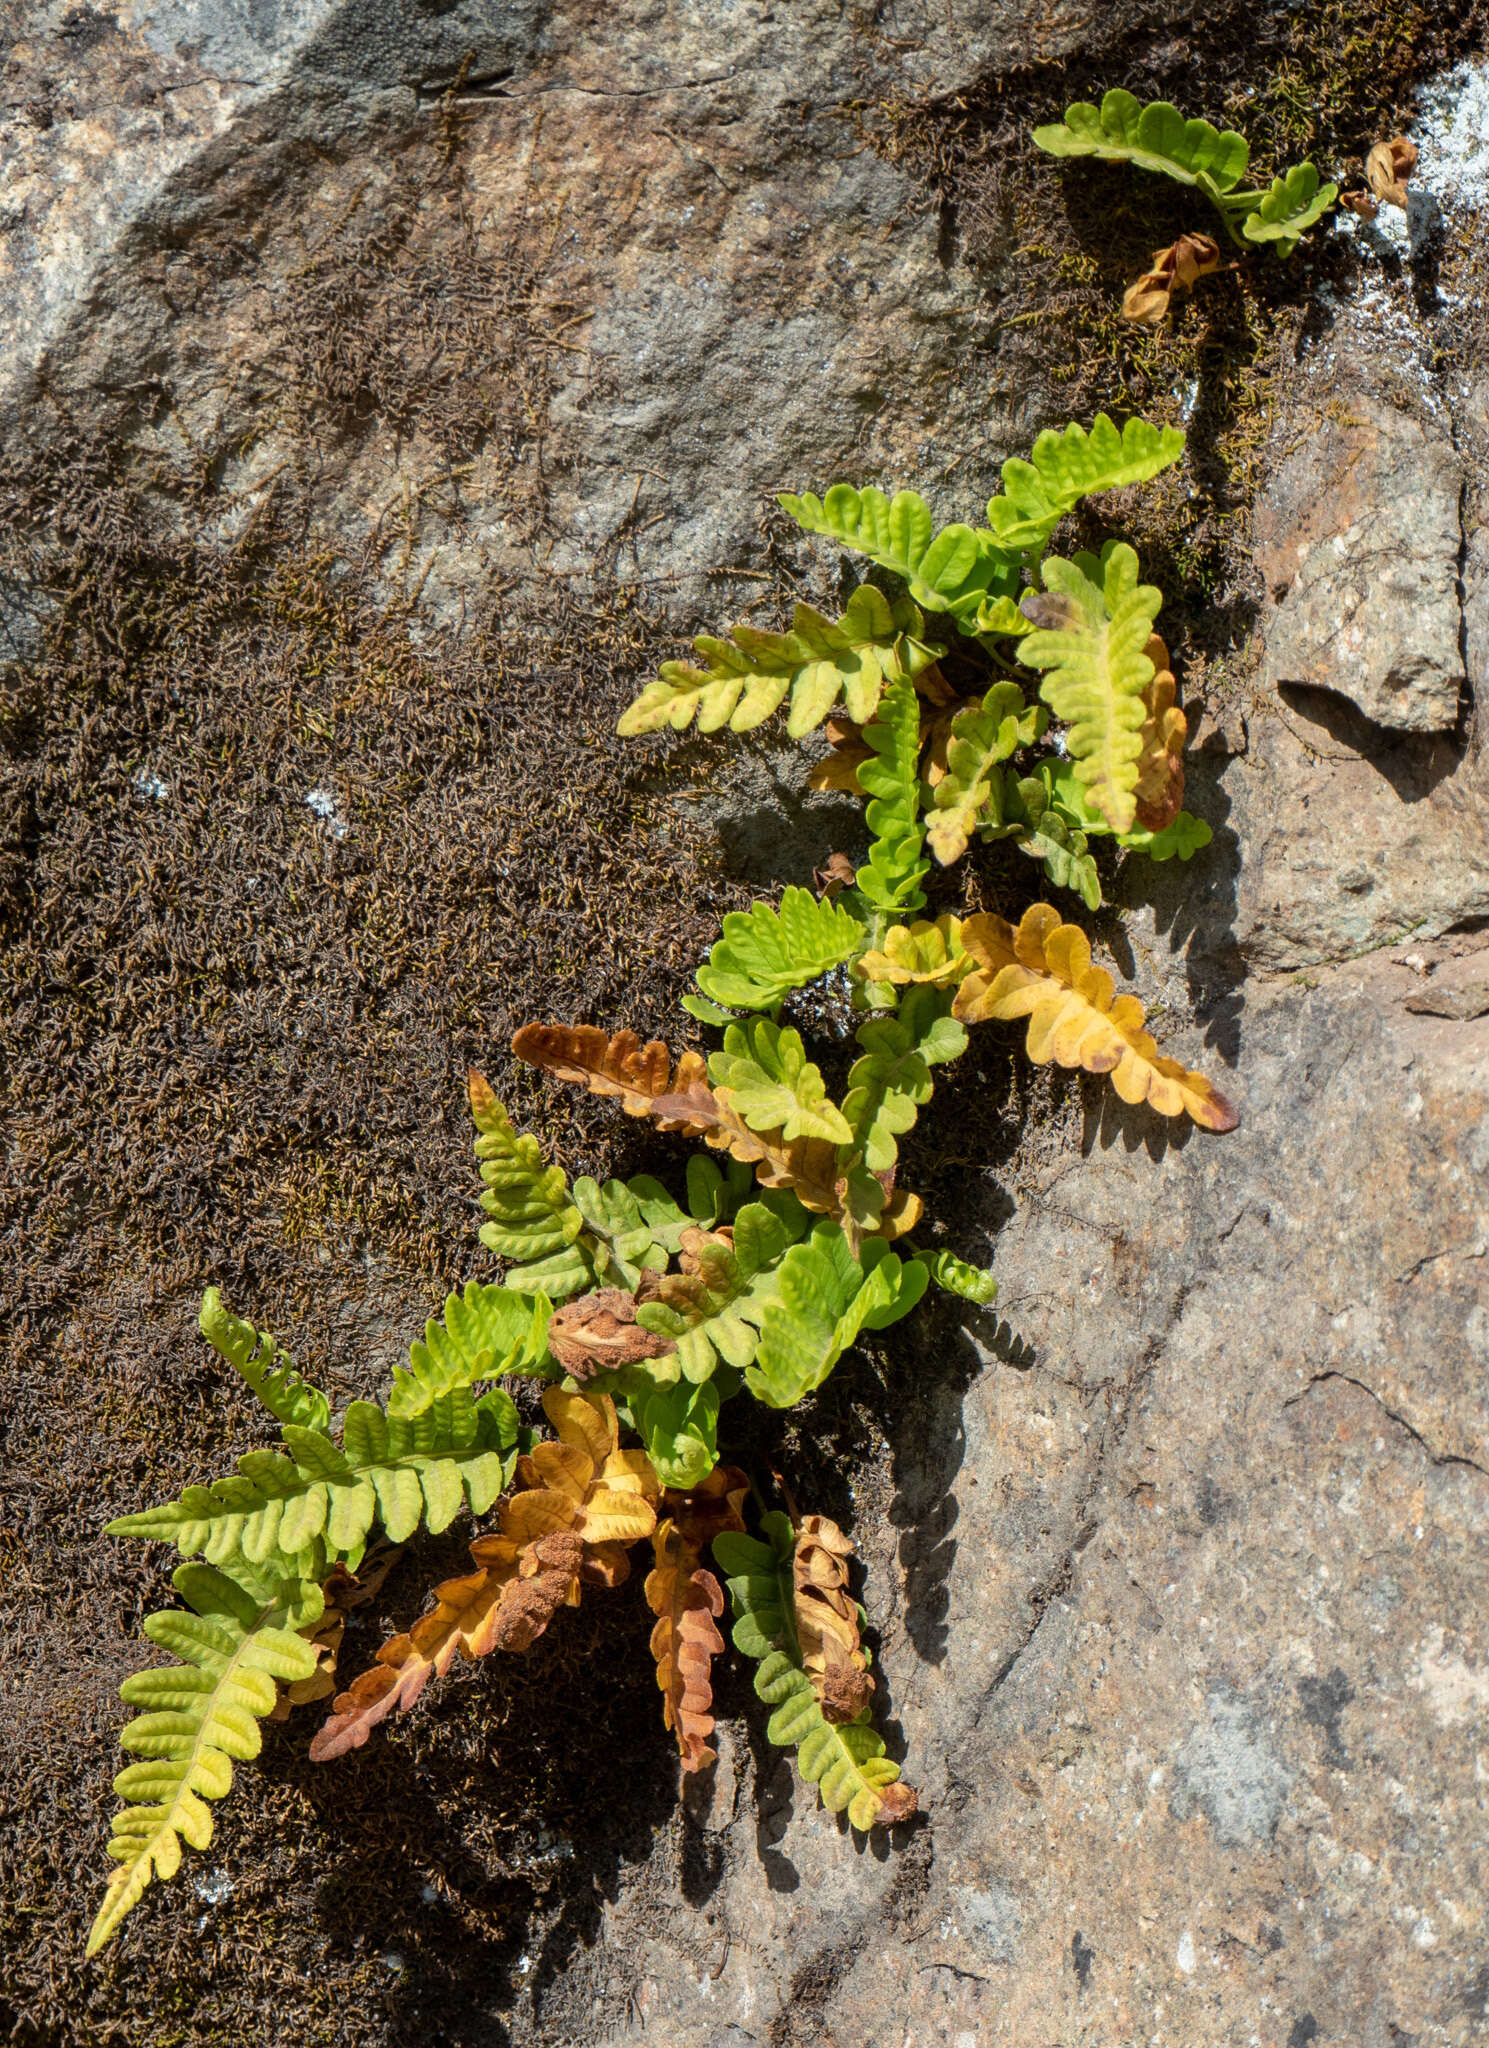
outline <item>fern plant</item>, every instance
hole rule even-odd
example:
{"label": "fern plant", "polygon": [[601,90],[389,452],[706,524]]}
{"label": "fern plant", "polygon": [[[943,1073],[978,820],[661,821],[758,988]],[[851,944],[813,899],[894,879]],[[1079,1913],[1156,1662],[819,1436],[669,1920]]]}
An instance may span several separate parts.
{"label": "fern plant", "polygon": [[1220,131],[1204,119],[1187,119],[1167,101],[1143,105],[1125,88],[1113,88],[1104,95],[1100,107],[1082,101],[1070,105],[1062,122],[1034,128],[1033,141],[1046,152],[1063,158],[1086,157],[1127,164],[1166,176],[1200,191],[1218,211],[1230,240],[1240,246],[1272,245],[1281,257],[1292,253],[1299,241],[1333,205],[1339,195],[1336,183],[1322,184],[1311,161],[1291,168],[1265,186],[1242,186],[1249,160],[1249,144],[1236,130]]}
{"label": "fern plant", "polygon": [[[846,714],[826,723],[832,752],[810,777],[814,787],[845,788],[866,798],[870,848],[850,888],[828,903],[789,889],[780,903],[732,913],[685,1006],[702,1022],[721,1025],[737,1012],[766,1010],[836,968],[849,968],[860,1004],[885,1006],[888,985],[863,971],[897,921],[923,908],[930,861],[951,866],[977,841],[1007,839],[1042,865],[1047,880],[1096,910],[1102,898],[1094,843],[1110,837],[1124,853],[1186,860],[1211,840],[1209,825],[1182,810],[1184,722],[1165,645],[1154,630],[1161,594],[1141,581],[1136,553],[1123,541],[1069,560],[1045,552],[1060,523],[1084,499],[1151,480],[1182,458],[1185,436],[1176,428],[1098,415],[1089,430],[1076,423],[1039,434],[1028,458],[1003,463],[1001,492],[987,504],[987,526],[937,529],[916,494],[855,491],[846,486],[779,500],[804,526],[901,573],[922,604],[939,599],[949,637],[931,661],[910,666],[880,689],[868,723]],[[655,729],[653,683],[619,721],[623,735]],[[952,687],[942,664],[954,652],[959,670],[980,663],[987,680],[970,695]],[[1012,676],[1018,666],[1040,672],[1036,704]]]}
{"label": "fern plant", "polygon": [[[728,1402],[747,1398],[781,1411],[809,1399],[862,1337],[907,1317],[932,1286],[975,1306],[995,1299],[993,1273],[925,1240],[924,1203],[903,1179],[919,1115],[980,1024],[1019,1024],[1029,1058],[1109,1077],[1120,1098],[1224,1132],[1236,1113],[1211,1083],[1158,1051],[1136,997],[1118,993],[1080,929],[1040,900],[1020,917],[924,915],[941,872],[982,843],[1007,839],[1093,909],[1101,899],[1094,845],[1109,838],[1128,856],[1191,858],[1210,830],[1182,810],[1185,721],[1156,621],[1160,601],[1125,542],[1066,558],[1046,550],[1081,498],[1152,479],[1183,453],[1174,429],[1102,418],[1040,435],[1027,462],[1008,461],[984,526],[936,527],[919,497],[846,487],[781,501],[806,527],[863,554],[904,588],[861,584],[836,622],[801,604],[784,633],[742,627],[694,642],[707,667],[668,662],[622,718],[622,732],[750,730],[783,709],[797,738],[825,728],[831,753],[813,774],[864,796],[868,851],[833,901],[796,887],[728,916],[684,1008],[721,1038],[708,1052],[593,1024],[532,1020],[513,1035],[514,1057],[692,1145],[680,1193],[651,1175],[569,1181],[475,1072],[469,1079],[485,1249],[502,1267],[451,1295],[378,1401],[353,1401],[340,1418],[277,1341],[204,1296],[201,1333],[273,1417],[280,1442],[240,1455],[233,1471],[108,1525],[112,1534],[174,1545],[181,1607],[150,1616],[145,1632],[179,1660],[128,1679],[129,1723],[110,1881],[89,1948],[109,1942],[149,1885],[210,1839],[211,1812],[272,1714],[330,1696],[310,1757],[328,1764],[365,1744],[456,1660],[528,1651],[569,1605],[624,1582],[642,1545],[661,1709],[685,1772],[713,1761],[712,1670],[727,1598],[773,1743],[794,1752],[803,1779],[860,1830],[907,1821],[917,1807],[871,1722],[875,1681],[850,1580],[852,1542],[824,1516],[765,1511],[748,1527],[751,1480],[720,1452]],[[372,1592],[371,1546],[445,1528],[471,1517],[471,1570],[437,1584],[425,1612],[347,1683],[335,1668],[345,1604]],[[786,1004],[824,979],[852,996],[855,1054],[837,1091]],[[507,1384],[536,1381],[549,1434],[522,1428]]]}

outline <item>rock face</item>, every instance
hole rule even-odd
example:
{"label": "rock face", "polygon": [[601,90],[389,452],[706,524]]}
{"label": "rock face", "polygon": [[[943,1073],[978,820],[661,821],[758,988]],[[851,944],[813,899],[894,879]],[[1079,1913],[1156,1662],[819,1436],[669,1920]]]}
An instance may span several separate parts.
{"label": "rock face", "polygon": [[[1167,1048],[1216,1072],[1244,1120],[1218,1141],[1071,1089],[1003,1166],[967,1161],[959,1235],[998,1267],[998,1313],[895,1338],[885,1429],[850,1479],[891,1736],[927,1811],[890,1846],[834,1824],[744,1717],[723,1719],[718,1768],[675,1815],[607,1834],[637,1775],[608,1736],[574,1832],[490,1874],[476,1821],[523,1803],[511,1754],[478,1750],[462,1815],[430,1797],[417,1841],[375,1835],[401,1750],[357,1780],[378,1853],[350,1856],[333,1797],[292,1777],[288,1734],[266,1746],[264,1799],[304,1856],[291,1904],[260,1892],[225,1820],[207,1877],[151,1893],[118,1962],[83,1972],[74,1925],[19,1851],[0,2016],[58,2043],[224,2039],[248,1948],[296,2040],[828,2048],[1463,2044],[1489,2027],[1489,1641],[1482,1618],[1489,1508],[1489,760],[1476,710],[1489,674],[1489,364],[1448,346],[1474,291],[1483,195],[1424,160],[1414,243],[1357,234],[1348,288],[1313,299],[1254,507],[1257,633],[1217,694],[1189,786],[1216,842],[1189,866],[1130,876],[1116,964],[1176,1021]],[[827,557],[783,555],[768,496],[847,475],[932,489],[960,517],[1063,399],[990,379],[986,292],[924,190],[860,131],[867,95],[946,93],[1170,21],[1180,9],[903,5],[871,22],[829,0],[610,7],[432,0],[74,7],[33,8],[7,57],[0,413],[14,464],[84,458],[111,543],[124,471],[166,544],[247,550],[267,504],[291,501],[313,546],[357,562],[415,646],[449,647],[492,590],[625,591],[625,615],[741,614],[785,580],[821,590]],[[338,808],[368,721],[413,728],[420,693],[383,654],[322,720],[325,872],[292,889],[270,862],[259,945],[369,870],[373,905],[339,943],[410,1042],[451,966],[443,928],[400,937],[414,965],[379,983],[371,961],[438,797],[411,768],[374,826]],[[39,1692],[6,1782],[68,1781],[72,1834],[104,1840],[125,1635],[164,1581],[129,1586],[59,1480],[35,1510],[38,1596],[101,1650],[73,1691]],[[264,1151],[289,1253],[336,1310],[353,1392],[431,1309],[429,1264],[392,1271],[379,1231],[410,1195],[392,1170],[327,1224],[291,1168],[330,1141],[319,1103],[234,1140],[223,1172]],[[708,756],[702,793],[656,766],[659,837],[690,801],[736,873],[805,881],[841,810],[794,803],[782,751]],[[177,1329],[185,1283],[131,1236],[139,1190],[74,1188],[29,1231],[48,1247],[113,1232],[115,1279],[94,1298],[34,1309],[51,1375],[72,1370],[81,1327]],[[3,854],[36,918],[67,786],[113,776],[119,811],[172,798],[146,741],[28,780],[27,746],[61,712],[19,693],[6,733],[16,822]],[[449,886],[487,893],[535,963],[595,948],[573,900],[527,927],[497,857]],[[122,1087],[86,966],[55,947],[43,995],[80,994],[86,1087]],[[163,1020],[151,1085],[211,1107],[209,1036]],[[524,717],[523,689],[570,654],[504,635],[493,729]],[[366,1020],[279,990],[272,959],[257,972],[294,1034],[356,1047]],[[11,651],[31,660],[65,589],[6,572]],[[285,573],[284,703],[329,662]],[[115,1430],[125,1397],[168,1439],[161,1396],[103,1360],[97,1411]],[[91,1494],[113,1500],[127,1462],[105,1427],[85,1445]],[[191,912],[192,877],[154,908],[139,959]],[[477,1028],[464,1013],[430,1061],[452,1089]],[[1485,90],[1473,71],[1441,87],[1432,135],[1447,150],[1455,102]],[[595,736],[535,733],[556,785]],[[408,1897],[385,1909],[373,1866],[402,1856]],[[209,1402],[189,1361],[173,1391],[194,1416]],[[182,1170],[164,1156],[131,1162],[154,1191]]]}
{"label": "rock face", "polygon": [[1328,416],[1280,463],[1257,521],[1257,561],[1278,607],[1265,626],[1267,682],[1327,689],[1345,696],[1376,725],[1412,732],[1450,731],[1457,725],[1465,677],[1460,639],[1461,502],[1465,480],[1448,421],[1404,413],[1366,398],[1356,374],[1350,378],[1351,410],[1342,418]]}
{"label": "rock face", "polygon": [[[733,2021],[742,2040],[991,2042],[1148,2040],[1158,2023],[1179,2042],[1391,2041],[1393,2026],[1465,2043],[1481,1977],[1483,1850],[1476,1765],[1489,1695],[1489,1659],[1475,1613],[1489,1485],[1482,1265],[1489,1243],[1489,1026],[1418,1015],[1409,1006],[1433,977],[1383,959],[1252,995],[1243,1020],[1244,1123],[1233,1144],[1166,1143],[1128,1118],[1089,1130],[1080,1168],[1053,1167],[999,1239],[1003,1310],[1035,1355],[1021,1371],[995,1363],[901,1452],[899,1561],[881,1541],[870,1602],[895,1608],[884,1651],[910,1759],[927,1779],[933,1851],[921,1869],[856,1856],[801,1807],[772,1847],[787,1883],[745,1852],[756,1815],[729,1822],[716,1970],[680,1976],[642,1906],[615,1913],[613,1954],[637,1947],[646,2021],[614,2038],[687,2040],[698,2026]],[[926,1576],[945,1593],[934,1642],[925,1635]]]}

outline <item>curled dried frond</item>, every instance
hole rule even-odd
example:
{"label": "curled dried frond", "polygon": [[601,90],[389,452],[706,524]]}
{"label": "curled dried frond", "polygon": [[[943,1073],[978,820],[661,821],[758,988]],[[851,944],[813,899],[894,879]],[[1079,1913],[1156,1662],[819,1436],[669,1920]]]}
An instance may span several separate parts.
{"label": "curled dried frond", "polygon": [[1141,695],[1148,714],[1139,732],[1140,747],[1136,788],[1136,824],[1152,832],[1162,831],[1172,823],[1181,810],[1185,783],[1184,747],[1187,739],[1187,718],[1175,704],[1176,684],[1165,643],[1156,633],[1149,640],[1145,652],[1156,673]]}
{"label": "curled dried frond", "polygon": [[1199,280],[1222,269],[1221,248],[1212,237],[1187,232],[1165,248],[1155,251],[1150,268],[1125,291],[1122,308],[1123,317],[1138,324],[1159,326],[1169,312],[1174,294],[1190,292]]}
{"label": "curled dried frond", "polygon": [[856,1719],[868,1708],[874,1687],[861,1641],[859,1607],[848,1588],[848,1567],[855,1547],[836,1523],[823,1515],[806,1515],[798,1525],[793,1570],[796,1627],[803,1663],[828,1721],[839,1723]]}
{"label": "curled dried frond", "polygon": [[[846,1811],[852,1825],[863,1830],[904,1821],[918,1809],[915,1789],[898,1782],[899,1773],[864,1710],[854,1718],[835,1722],[826,1712],[814,1679],[803,1664],[803,1646],[798,1634],[795,1558],[797,1535],[785,1514],[771,1512],[762,1518],[759,1538],[736,1534],[723,1534],[714,1545],[714,1558],[725,1573],[735,1617],[733,1640],[738,1651],[758,1662],[754,1682],[757,1695],[774,1708],[767,1726],[767,1738],[777,1746],[794,1749],[804,1779],[818,1785],[824,1805],[834,1812]],[[825,1554],[818,1557],[817,1566],[828,1569]]]}
{"label": "curled dried frond", "polygon": [[280,1682],[277,1702],[269,1719],[279,1723],[287,1719],[293,1708],[332,1697],[336,1690],[336,1666],[349,1614],[373,1601],[401,1552],[398,1548],[385,1548],[377,1558],[354,1575],[338,1562],[321,1586],[324,1608],[317,1624],[302,1631],[319,1653],[319,1663],[309,1676]]}
{"label": "curled dried frond", "polygon": [[655,1296],[653,1292],[635,1293],[622,1289],[600,1289],[556,1309],[548,1326],[548,1348],[565,1373],[584,1383],[601,1371],[616,1369],[643,1359],[661,1357],[675,1348],[670,1340],[636,1324],[638,1302]]}
{"label": "curled dried frond", "polygon": [[436,1586],[434,1607],[380,1651],[376,1663],[335,1699],[333,1712],[310,1746],[311,1759],[326,1762],[366,1743],[373,1729],[393,1712],[408,1712],[432,1676],[445,1674],[457,1654],[473,1660],[499,1650],[524,1651],[541,1635],[560,1606],[578,1603],[582,1583],[618,1585],[629,1572],[625,1549],[655,1529],[658,1482],[644,1451],[620,1449],[617,1413],[608,1396],[571,1393],[550,1386],[543,1394],[544,1409],[559,1435],[518,1461],[517,1489],[499,1509],[499,1532],[479,1538],[470,1547],[476,1571]]}
{"label": "curled dried frond", "polygon": [[744,1529],[743,1506],[749,1492],[749,1480],[744,1471],[735,1466],[718,1465],[699,1485],[688,1489],[666,1489],[661,1500],[661,1508],[676,1524],[685,1540],[701,1552],[707,1549],[717,1535]]}
{"label": "curled dried frond", "polygon": [[979,914],[964,922],[962,942],[981,966],[958,990],[953,1011],[966,1022],[1028,1018],[1027,1050],[1031,1060],[1109,1074],[1119,1097],[1130,1103],[1148,1102],[1163,1116],[1186,1114],[1203,1127],[1220,1133],[1234,1128],[1239,1118],[1232,1105],[1205,1078],[1160,1055],[1153,1037],[1144,1029],[1144,1006],[1132,994],[1115,995],[1112,976],[1092,963],[1089,942],[1079,928],[1062,923],[1052,906],[1037,904],[1031,907],[1016,930],[1000,917]]}
{"label": "curled dried frond", "polygon": [[647,1604],[658,1618],[650,1639],[664,1701],[664,1722],[677,1738],[684,1773],[696,1772],[714,1761],[717,1754],[707,1741],[713,1732],[711,1660],[725,1648],[716,1623],[725,1606],[723,1590],[714,1574],[702,1565],[700,1550],[668,1519],[653,1534],[654,1567],[644,1584]]}
{"label": "curled dried frond", "polygon": [[1376,202],[1392,204],[1404,210],[1408,202],[1407,181],[1418,160],[1418,149],[1405,136],[1397,135],[1388,141],[1376,144],[1369,152],[1366,165],[1366,178]]}

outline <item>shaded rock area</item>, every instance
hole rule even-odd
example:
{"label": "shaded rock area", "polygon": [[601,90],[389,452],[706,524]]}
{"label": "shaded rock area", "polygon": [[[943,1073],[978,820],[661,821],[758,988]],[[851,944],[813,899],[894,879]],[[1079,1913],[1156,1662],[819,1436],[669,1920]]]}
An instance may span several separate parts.
{"label": "shaded rock area", "polygon": [[[1378,9],[902,0],[892,6],[367,0],[71,6],[6,8],[0,591],[10,664],[0,704],[0,981],[6,1054],[5,1717],[0,1723],[0,2031],[26,2044],[726,2044],[726,2048],[1469,2046],[1489,2032],[1489,1643],[1482,1617],[1489,1521],[1489,776],[1480,711],[1489,667],[1489,401],[1480,9],[1391,0]],[[240,1775],[210,1850],[146,1898],[114,1951],[84,1966],[139,1617],[169,1593],[162,1557],[98,1538],[100,1522],[209,1475],[269,1433],[192,1334],[202,1284],[286,1335],[338,1401],[372,1394],[450,1285],[493,1268],[475,1246],[460,1075],[476,1061],[571,1170],[670,1170],[678,1156],[512,1072],[506,1038],[533,1013],[662,1030],[722,912],[853,841],[853,807],[805,795],[799,749],[615,740],[615,714],[688,631],[838,593],[833,553],[792,535],[771,494],[846,478],[914,486],[965,518],[1042,425],[1104,406],[1189,425],[1185,470],[1084,518],[1080,541],[1131,532],[1164,601],[1194,734],[1188,800],[1216,837],[1189,865],[1109,867],[1096,939],[1176,1053],[1214,1073],[1243,1112],[1232,1137],[1166,1128],[1089,1086],[1034,1076],[993,1029],[917,1134],[916,1176],[949,1243],[998,1269],[996,1314],[937,1309],[872,1343],[794,1417],[748,1421],[747,1460],[851,1526],[865,1563],[889,1740],[927,1811],[889,1842],[853,1836],[770,1749],[742,1674],[722,1676],[718,1767],[679,1800],[636,1588],[563,1619],[530,1657],[460,1673],[344,1766],[311,1768],[299,1716]],[[1340,225],[1297,258],[1211,281],[1158,336],[1120,329],[1113,308],[1189,201],[1117,172],[1033,161],[1026,127],[1112,82],[1245,125],[1264,160],[1351,163],[1404,120],[1424,149],[1408,214]],[[460,1534],[417,1545],[348,1645],[364,1658],[463,1557]],[[1022,907],[1029,864],[992,848],[936,907]]]}

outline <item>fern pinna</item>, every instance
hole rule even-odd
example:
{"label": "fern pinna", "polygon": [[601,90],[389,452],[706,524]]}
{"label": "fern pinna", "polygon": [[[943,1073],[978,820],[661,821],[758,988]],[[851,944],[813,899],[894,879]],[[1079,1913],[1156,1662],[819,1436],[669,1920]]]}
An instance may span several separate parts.
{"label": "fern pinna", "polygon": [[[472,1280],[414,1344],[381,1403],[353,1402],[338,1420],[280,1345],[205,1295],[201,1331],[279,1424],[279,1445],[243,1454],[232,1473],[109,1525],[111,1533],[174,1544],[182,1606],[149,1616],[145,1632],[178,1660],[127,1680],[129,1764],[110,1850],[117,1862],[89,1946],[104,1946],[154,1878],[174,1875],[183,1844],[204,1848],[235,1763],[258,1754],[263,1720],[329,1697],[310,1757],[328,1764],[366,1743],[459,1659],[527,1651],[569,1605],[627,1579],[641,1545],[661,1712],[688,1773],[714,1760],[712,1670],[727,1604],[774,1742],[789,1749],[826,1806],[863,1830],[909,1819],[917,1805],[872,1724],[876,1683],[849,1579],[852,1542],[824,1516],[766,1511],[748,1527],[749,1475],[720,1458],[725,1404],[745,1396],[778,1410],[807,1401],[862,1336],[900,1321],[933,1286],[976,1306],[996,1296],[992,1272],[923,1239],[923,1199],[905,1182],[902,1146],[975,1025],[1022,1024],[1028,1057],[1108,1077],[1120,1099],[1225,1132],[1237,1116],[1213,1084],[1158,1051],[1136,996],[1118,993],[1080,928],[1038,900],[1013,923],[993,914],[923,916],[940,875],[977,845],[1006,840],[1090,909],[1102,901],[1098,853],[1188,860],[1211,836],[1182,806],[1186,726],[1166,648],[1154,629],[1161,601],[1125,542],[1063,557],[1046,549],[1081,498],[1153,478],[1183,453],[1174,429],[1104,418],[1040,435],[1028,461],[1008,461],[984,526],[937,527],[919,497],[840,486],[782,501],[804,527],[866,557],[892,585],[859,584],[837,622],[801,604],[784,633],[749,627],[694,643],[706,666],[668,662],[621,719],[621,732],[750,730],[784,709],[789,733],[828,740],[810,781],[864,796],[867,852],[821,899],[799,886],[729,915],[683,1009],[719,1037],[711,1051],[560,1020],[526,1023],[511,1041],[515,1058],[694,1145],[680,1192],[649,1175],[569,1182],[475,1072],[469,1082],[486,1249],[503,1263],[500,1279]],[[374,1544],[395,1545],[472,1516],[471,1569],[435,1586],[428,1610],[350,1678],[335,1669],[346,1607],[375,1590]],[[837,1093],[785,1005],[815,982],[848,997],[854,1055]],[[523,1429],[505,1381],[537,1380],[549,1434]]]}
{"label": "fern pinna", "polygon": [[[1217,213],[1230,246],[1247,256],[1269,246],[1278,258],[1288,257],[1339,199],[1338,185],[1321,182],[1316,166],[1306,160],[1261,186],[1243,185],[1251,151],[1244,137],[1234,130],[1218,130],[1204,119],[1187,119],[1167,101],[1143,105],[1125,88],[1112,88],[1098,106],[1083,101],[1070,105],[1063,121],[1034,128],[1031,138],[1039,148],[1060,159],[1095,158],[1166,176],[1204,196]],[[1169,311],[1173,296],[1222,268],[1222,247],[1213,237],[1188,231],[1168,248],[1154,252],[1152,266],[1126,291],[1123,316],[1143,324],[1158,325]]]}

